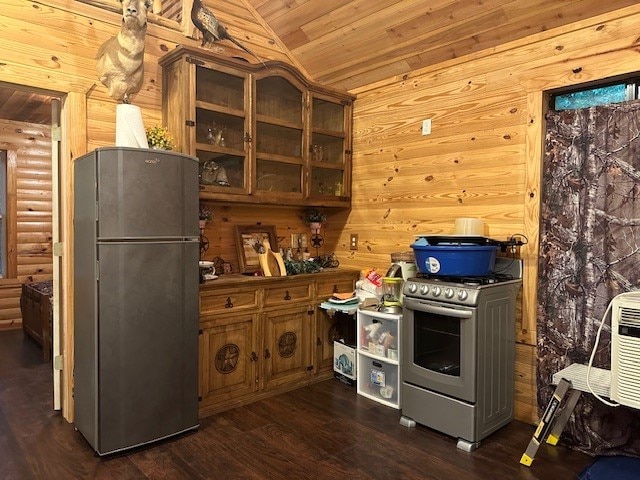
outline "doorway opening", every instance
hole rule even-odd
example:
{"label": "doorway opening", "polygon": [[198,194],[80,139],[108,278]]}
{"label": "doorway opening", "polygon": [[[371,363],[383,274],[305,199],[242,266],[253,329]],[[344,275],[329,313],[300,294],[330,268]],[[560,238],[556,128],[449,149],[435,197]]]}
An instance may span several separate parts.
{"label": "doorway opening", "polygon": [[[54,244],[59,241],[59,189],[58,160],[60,156],[60,129],[61,97],[50,92],[8,83],[0,82],[0,145],[4,149],[0,190],[3,194],[2,233],[0,252],[3,267],[0,288],[3,300],[0,304],[0,330],[23,328],[26,336],[41,344],[44,352],[54,352],[46,360],[51,361],[54,380],[54,409],[59,410],[61,406],[61,380],[60,369],[55,368],[56,358],[60,356],[60,296],[55,293],[59,291],[60,276],[59,261],[54,254]],[[53,283],[52,313],[51,321],[27,322],[30,327],[36,324],[36,328],[24,328],[22,285],[44,285]]]}

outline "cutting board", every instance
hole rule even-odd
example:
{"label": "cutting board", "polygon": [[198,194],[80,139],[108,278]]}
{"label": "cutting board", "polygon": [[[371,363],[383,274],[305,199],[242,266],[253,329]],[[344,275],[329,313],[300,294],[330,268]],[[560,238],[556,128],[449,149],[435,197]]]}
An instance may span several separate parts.
{"label": "cutting board", "polygon": [[286,276],[286,269],[284,263],[283,258],[281,253],[272,251],[268,240],[263,241],[264,252],[258,254],[260,266],[263,271],[264,276]]}

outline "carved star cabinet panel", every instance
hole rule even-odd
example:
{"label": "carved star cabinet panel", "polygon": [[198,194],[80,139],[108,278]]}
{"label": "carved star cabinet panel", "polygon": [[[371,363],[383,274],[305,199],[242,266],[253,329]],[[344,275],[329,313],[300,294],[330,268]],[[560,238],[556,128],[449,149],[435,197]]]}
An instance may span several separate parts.
{"label": "carved star cabinet panel", "polygon": [[264,388],[269,389],[300,380],[304,380],[313,373],[313,366],[311,358],[311,326],[314,312],[311,306],[306,304],[286,309],[279,309],[265,313],[263,322],[264,328],[263,336],[264,342]]}
{"label": "carved star cabinet panel", "polygon": [[158,61],[163,68],[163,122],[176,139],[176,150],[196,156],[200,159],[200,180],[201,198],[233,202],[302,205],[349,206],[351,193],[352,96],[308,81],[293,67],[283,62],[269,61],[265,65],[249,63],[215,54],[208,50],[180,45]]}
{"label": "carved star cabinet panel", "polygon": [[258,323],[255,315],[241,315],[227,318],[228,323],[220,326],[212,326],[212,322],[201,324],[200,351],[200,390],[201,404],[218,403],[227,401],[250,394],[257,390],[256,353],[257,329]]}

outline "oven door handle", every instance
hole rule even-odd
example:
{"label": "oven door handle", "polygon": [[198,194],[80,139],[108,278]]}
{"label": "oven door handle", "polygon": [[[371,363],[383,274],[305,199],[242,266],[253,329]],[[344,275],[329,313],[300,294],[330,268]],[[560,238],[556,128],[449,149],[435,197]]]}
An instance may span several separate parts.
{"label": "oven door handle", "polygon": [[463,310],[442,306],[433,305],[433,304],[417,300],[410,299],[405,296],[404,301],[406,307],[413,310],[424,311],[424,312],[438,314],[463,319],[472,318],[473,312],[469,310]]}

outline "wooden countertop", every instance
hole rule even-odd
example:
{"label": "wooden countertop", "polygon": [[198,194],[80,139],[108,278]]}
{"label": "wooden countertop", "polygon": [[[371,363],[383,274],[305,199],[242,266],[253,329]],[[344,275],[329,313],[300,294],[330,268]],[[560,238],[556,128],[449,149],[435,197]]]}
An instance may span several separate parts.
{"label": "wooden countertop", "polygon": [[355,277],[359,274],[359,270],[344,268],[325,268],[324,270],[316,273],[310,273],[294,275],[282,277],[273,277],[257,276],[238,274],[224,274],[213,280],[208,280],[199,285],[201,290],[206,290],[218,287],[233,286],[239,285],[244,286],[253,284],[257,286],[262,285],[276,284],[285,280],[294,280],[309,281],[315,279],[327,279],[337,274],[348,273],[352,273]]}

